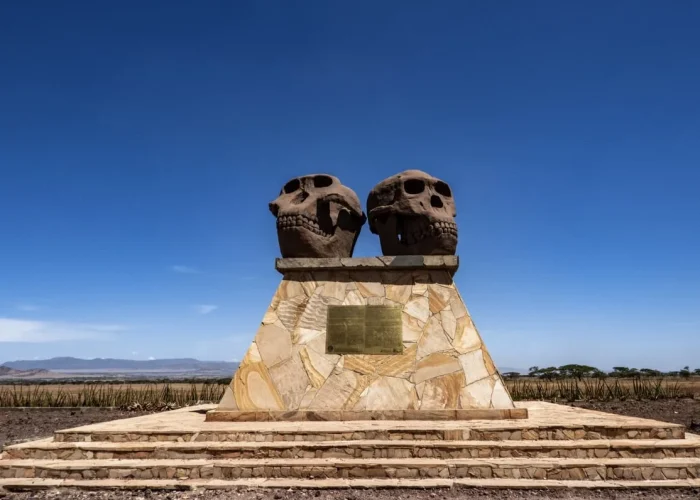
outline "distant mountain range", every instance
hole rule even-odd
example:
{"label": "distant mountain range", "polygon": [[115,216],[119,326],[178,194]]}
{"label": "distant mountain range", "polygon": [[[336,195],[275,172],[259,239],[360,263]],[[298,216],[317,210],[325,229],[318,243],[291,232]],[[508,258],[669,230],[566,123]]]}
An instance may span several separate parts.
{"label": "distant mountain range", "polygon": [[505,373],[514,372],[523,374],[527,374],[528,370],[520,368],[515,368],[503,366],[497,366],[498,369],[501,374]]}
{"label": "distant mountain range", "polygon": [[[236,362],[213,361],[203,361],[191,358],[136,360],[106,358],[84,359],[69,357],[56,357],[51,359],[41,360],[21,360],[6,362],[0,366],[0,378],[4,379],[13,378],[29,378],[40,379],[97,377],[103,379],[119,378],[124,377],[132,379],[142,377],[148,378],[159,377],[171,378],[188,377],[231,377],[238,366]],[[500,367],[501,373],[526,371],[507,367]]]}
{"label": "distant mountain range", "polygon": [[64,372],[136,371],[193,372],[221,372],[231,375],[239,363],[219,361],[202,361],[192,358],[170,359],[136,360],[106,358],[84,359],[69,357],[57,357],[44,360],[21,360],[5,362],[0,368],[19,370],[46,370]]}

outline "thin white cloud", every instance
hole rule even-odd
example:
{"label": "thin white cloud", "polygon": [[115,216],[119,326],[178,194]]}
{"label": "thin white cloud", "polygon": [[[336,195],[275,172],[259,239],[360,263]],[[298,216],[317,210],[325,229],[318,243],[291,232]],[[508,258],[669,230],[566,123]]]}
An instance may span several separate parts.
{"label": "thin white cloud", "polygon": [[208,314],[212,312],[218,308],[219,307],[215,305],[201,304],[203,305],[198,305],[194,306],[196,312],[202,315],[204,315]]}
{"label": "thin white cloud", "polygon": [[147,359],[150,360],[155,360],[155,357],[151,356]]}
{"label": "thin white cloud", "polygon": [[0,318],[0,342],[40,343],[75,340],[109,340],[114,337],[114,333],[127,329],[120,325],[109,325],[89,324],[43,321],[33,321],[11,318]]}
{"label": "thin white cloud", "polygon": [[124,331],[128,330],[127,326],[112,324],[83,324],[82,327],[98,332],[105,333],[112,333]]}
{"label": "thin white cloud", "polygon": [[182,265],[173,265],[171,268],[173,272],[184,274],[196,274],[199,272],[197,269],[190,267]]}
{"label": "thin white cloud", "polygon": [[31,312],[39,310],[39,307],[33,304],[29,303],[22,303],[16,305],[16,309],[20,311],[27,312]]}

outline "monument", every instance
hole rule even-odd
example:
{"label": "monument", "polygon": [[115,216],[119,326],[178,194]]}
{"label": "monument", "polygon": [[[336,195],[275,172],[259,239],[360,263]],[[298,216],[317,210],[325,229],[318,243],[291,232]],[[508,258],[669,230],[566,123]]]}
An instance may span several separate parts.
{"label": "monument", "polygon": [[[513,402],[452,279],[458,267],[456,211],[452,190],[446,182],[419,171],[406,171],[379,182],[368,195],[366,217],[356,194],[336,177],[320,174],[290,179],[269,208],[276,217],[281,257],[275,262],[282,279],[249,349],[219,404],[205,404],[154,414],[56,431],[51,438],[7,446],[0,455],[0,491],[57,488],[109,489],[332,488],[449,488],[454,486],[486,488],[700,488],[700,439],[679,425],[537,401]],[[381,242],[382,256],[353,258],[353,249],[364,222]]]}
{"label": "monument", "polygon": [[287,182],[269,208],[275,216],[282,259],[277,260],[276,267],[283,277],[254,339],[217,409],[208,413],[207,421],[294,420],[357,420],[508,419],[527,418],[527,410],[515,406],[454,283],[453,276],[458,269],[456,210],[450,185],[423,172],[411,170],[387,178],[372,188],[367,201],[370,231],[379,235],[383,256],[352,258],[353,248],[366,218],[356,194],[333,176],[323,174],[300,176]]}

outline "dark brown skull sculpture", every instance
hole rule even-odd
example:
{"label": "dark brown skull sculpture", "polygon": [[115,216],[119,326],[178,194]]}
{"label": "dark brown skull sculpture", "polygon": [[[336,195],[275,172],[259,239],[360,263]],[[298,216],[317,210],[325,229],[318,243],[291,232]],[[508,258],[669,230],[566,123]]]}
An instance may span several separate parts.
{"label": "dark brown skull sculpture", "polygon": [[370,193],[367,202],[370,230],[379,236],[383,254],[388,256],[405,255],[455,255],[457,242],[457,226],[454,219],[456,215],[455,205],[451,190],[447,183],[418,170],[408,170],[387,178],[375,186]]}
{"label": "dark brown skull sculpture", "polygon": [[325,174],[299,176],[286,183],[277,199],[269,204],[270,210],[277,219],[278,240],[283,258],[294,258],[351,257],[355,244],[366,218],[358,198],[354,191],[342,184],[338,178]]}

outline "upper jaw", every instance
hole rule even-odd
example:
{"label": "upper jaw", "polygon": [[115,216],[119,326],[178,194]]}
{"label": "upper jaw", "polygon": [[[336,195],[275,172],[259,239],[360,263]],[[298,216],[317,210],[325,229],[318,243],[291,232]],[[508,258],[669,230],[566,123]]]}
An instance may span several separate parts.
{"label": "upper jaw", "polygon": [[396,237],[399,244],[406,245],[415,245],[427,239],[457,239],[457,224],[451,221],[439,220],[430,220],[425,217],[413,217],[409,218],[400,216],[396,216]]}
{"label": "upper jaw", "polygon": [[320,236],[327,238],[333,236],[333,232],[328,232],[321,227],[316,218],[303,214],[280,214],[277,219],[277,226],[278,230],[286,231],[287,230],[297,230],[304,229]]}

